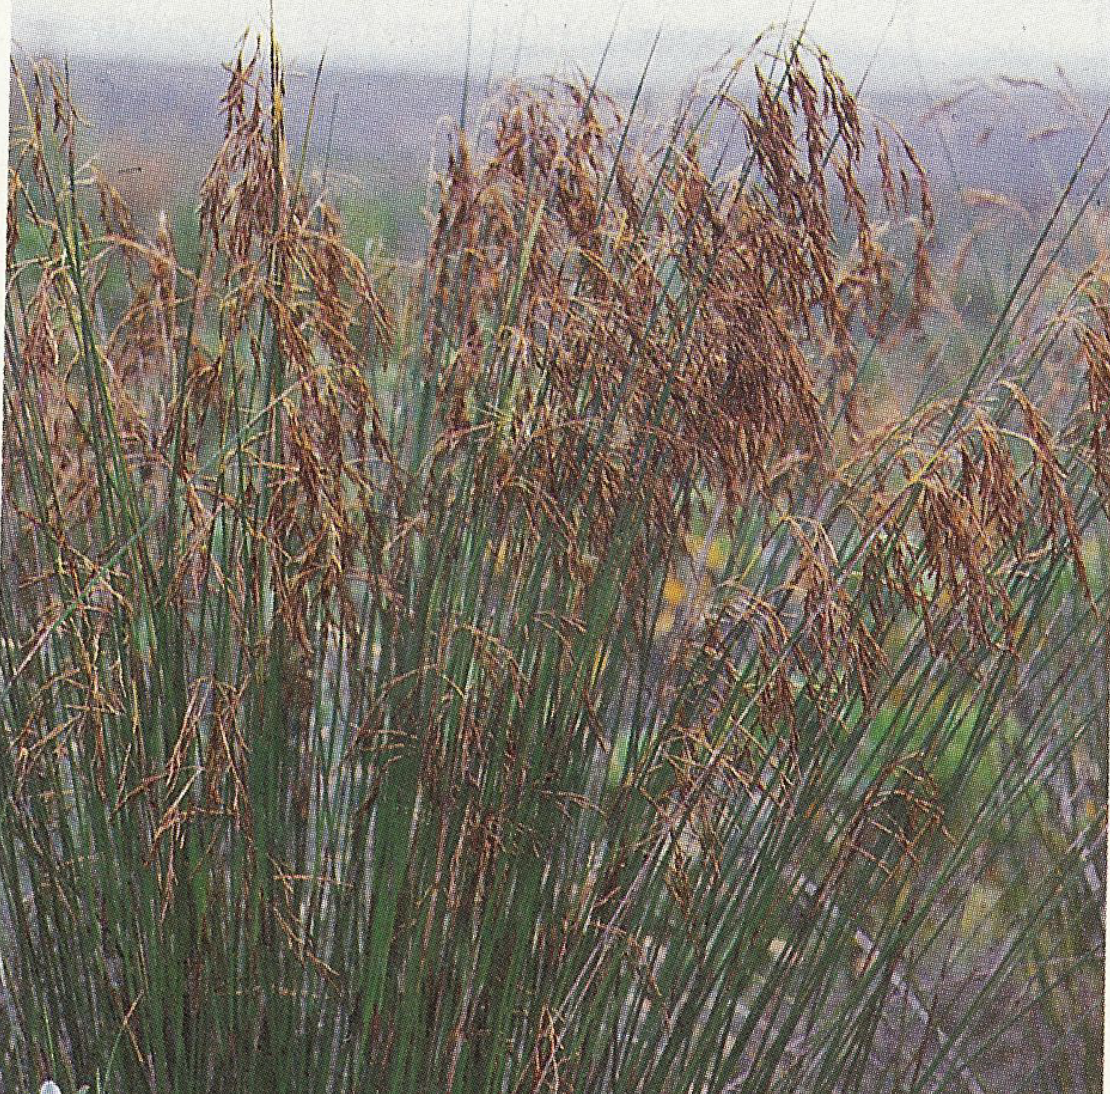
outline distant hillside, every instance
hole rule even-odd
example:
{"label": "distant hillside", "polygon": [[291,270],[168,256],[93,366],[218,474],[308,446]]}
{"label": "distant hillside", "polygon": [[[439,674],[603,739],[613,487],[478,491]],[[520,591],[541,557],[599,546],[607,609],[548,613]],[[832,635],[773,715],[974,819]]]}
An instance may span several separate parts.
{"label": "distant hillside", "polygon": [[[221,138],[220,100],[227,86],[227,73],[218,65],[174,64],[73,56],[68,60],[76,101],[97,133],[106,140],[123,139],[151,148],[187,146],[194,155],[215,151]],[[461,81],[404,72],[359,71],[326,67],[322,73],[313,128],[313,146],[321,152],[327,143],[331,114],[335,110],[333,153],[342,160],[381,159],[407,169],[427,164],[429,138],[443,118],[457,117],[462,90]],[[288,73],[286,95],[291,142],[300,140],[308,115],[316,72],[302,69]],[[18,100],[13,97],[13,118],[18,114]]]}
{"label": "distant hillside", "polygon": [[[939,104],[912,90],[879,90],[862,96],[870,110],[895,122],[919,152],[936,190],[943,192],[963,188],[1000,192],[1038,213],[1049,207],[1070,175],[1108,101],[1106,93],[1078,92],[1061,80],[1054,89],[1019,80],[965,86]],[[175,64],[79,56],[69,59],[76,100],[92,126],[88,149],[98,151],[103,166],[152,208],[165,201],[168,191],[196,185],[221,139],[220,101],[228,76],[219,65]],[[313,164],[321,164],[329,139],[335,180],[344,177],[370,198],[422,190],[435,137],[443,150],[451,124],[458,121],[464,82],[455,76],[394,70],[361,70],[327,66],[322,73],[311,142]],[[305,67],[289,73],[286,102],[291,146],[298,146],[307,121],[315,70]],[[1087,182],[1110,161],[1110,142],[1104,136],[1090,162]],[[645,109],[657,112],[663,93],[655,87]],[[471,87],[470,103],[480,102],[487,88]],[[13,119],[18,118],[19,96],[12,96]]]}

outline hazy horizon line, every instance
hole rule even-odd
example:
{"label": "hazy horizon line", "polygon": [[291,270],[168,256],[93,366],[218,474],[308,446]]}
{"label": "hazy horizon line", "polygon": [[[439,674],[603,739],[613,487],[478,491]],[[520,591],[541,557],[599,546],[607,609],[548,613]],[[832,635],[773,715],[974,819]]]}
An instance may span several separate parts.
{"label": "hazy horizon line", "polygon": [[[977,65],[954,54],[941,66],[935,58],[892,43],[876,52],[826,47],[818,37],[811,42],[828,53],[843,76],[852,84],[864,78],[873,89],[937,91],[971,82],[988,81],[1002,77],[1049,82],[1059,79],[1060,71],[1077,89],[1095,91],[1107,87],[1105,58],[1093,52],[1055,57],[1029,52]],[[648,84],[679,87],[712,68],[722,57],[743,55],[753,44],[669,27],[652,49],[655,32],[634,29],[615,34],[603,67],[603,77],[625,83],[636,82],[646,70]],[[64,35],[13,27],[11,52],[34,56],[52,56],[184,67],[203,67],[230,62],[240,41],[266,40],[267,33],[248,27],[221,52],[215,44],[201,49],[163,41],[156,49],[127,37],[98,42],[66,40]],[[396,49],[331,49],[311,51],[282,40],[279,26],[278,36],[288,65],[311,65],[313,71],[323,55],[325,68],[343,71],[381,71],[467,78],[467,58],[457,50],[421,53]],[[512,62],[498,61],[497,52],[472,50],[469,60],[469,76],[476,79],[541,78],[580,68],[592,76],[605,52],[605,37],[596,37],[578,50],[576,58],[534,45],[503,51],[512,54]]]}
{"label": "hazy horizon line", "polygon": [[[1098,78],[1075,76],[1066,64],[1025,68],[1001,67],[995,70],[966,71],[945,75],[924,84],[916,72],[907,72],[904,65],[896,66],[897,74],[875,68],[866,73],[866,87],[874,91],[943,97],[969,85],[1006,81],[1042,84],[1050,91],[1058,89],[1061,72],[1071,87],[1082,94],[1101,94],[1110,86],[1110,72]],[[29,60],[45,58],[170,68],[203,69],[220,67],[233,62],[235,42],[224,57],[198,55],[148,54],[122,49],[60,48],[47,44],[29,48],[12,40],[12,58],[21,54]],[[421,63],[414,59],[393,56],[369,57],[323,55],[324,71],[355,74],[364,73],[422,76],[461,82],[469,76],[464,65],[432,60]],[[655,90],[678,90],[713,68],[716,58],[699,65],[693,62],[682,70],[655,64],[648,69],[644,85]],[[571,71],[581,71],[592,77],[597,67],[558,59],[545,68],[539,65],[520,70],[494,69],[490,78],[498,84],[512,79],[537,80],[566,77]],[[607,64],[601,72],[602,86],[630,89],[639,79],[645,66]],[[321,59],[320,55],[286,53],[286,68],[302,76],[313,75]],[[864,74],[838,62],[838,54],[829,52],[839,71],[852,85]],[[488,74],[486,68],[470,68],[469,79],[485,83]]]}

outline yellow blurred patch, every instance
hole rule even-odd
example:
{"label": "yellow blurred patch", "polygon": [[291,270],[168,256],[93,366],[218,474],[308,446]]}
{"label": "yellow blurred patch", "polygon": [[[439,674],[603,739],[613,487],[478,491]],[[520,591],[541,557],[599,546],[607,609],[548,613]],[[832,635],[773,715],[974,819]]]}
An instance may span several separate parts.
{"label": "yellow blurred patch", "polygon": [[710,547],[706,557],[707,568],[715,572],[719,571],[723,569],[727,561],[729,553],[727,543],[724,539],[720,538],[714,540]]}
{"label": "yellow blurred patch", "polygon": [[[705,560],[707,568],[712,571],[718,571],[722,569],[727,561],[729,552],[727,537],[717,537],[710,545],[706,554]],[[699,535],[689,535],[686,539],[686,544],[689,555],[696,563],[700,560],[705,546],[704,538]]]}
{"label": "yellow blurred patch", "polygon": [[686,599],[687,591],[685,584],[679,579],[673,575],[667,577],[663,591],[664,599],[666,603],[673,606],[681,603]]}

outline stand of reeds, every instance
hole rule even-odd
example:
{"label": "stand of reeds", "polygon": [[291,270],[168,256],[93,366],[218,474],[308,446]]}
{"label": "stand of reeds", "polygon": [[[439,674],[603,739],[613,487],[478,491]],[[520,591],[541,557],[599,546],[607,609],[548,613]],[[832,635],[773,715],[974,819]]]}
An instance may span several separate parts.
{"label": "stand of reeds", "polygon": [[[1099,1090],[1101,1060],[1107,687],[1106,586],[1110,443],[1110,315],[1104,271],[1089,269],[1046,311],[1046,286],[1060,284],[1053,249],[1085,212],[1070,187],[973,356],[934,370],[923,349],[936,329],[928,250],[935,216],[923,170],[895,131],[870,125],[825,56],[800,41],[750,54],[682,101],[670,127],[654,130],[591,83],[510,90],[449,155],[419,270],[370,270],[345,246],[341,224],[287,142],[277,47],[229,65],[225,141],[199,196],[200,260],[185,269],[168,228],[145,238],[94,161],[83,161],[66,75],[44,66],[18,72],[9,184],[0,679],[0,1089],[17,1094],[46,1081],[113,1094],[429,1094]],[[908,391],[892,416],[875,395],[884,376]],[[884,371],[917,348],[920,367],[899,377]]]}

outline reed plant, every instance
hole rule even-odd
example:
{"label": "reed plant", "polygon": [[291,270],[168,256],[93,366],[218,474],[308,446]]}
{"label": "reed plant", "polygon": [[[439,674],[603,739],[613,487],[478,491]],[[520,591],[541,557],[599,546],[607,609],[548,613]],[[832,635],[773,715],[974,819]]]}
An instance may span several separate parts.
{"label": "reed plant", "polygon": [[[935,215],[924,170],[895,130],[870,123],[825,54],[801,40],[761,43],[686,96],[663,127],[588,82],[509,88],[453,143],[416,271],[370,268],[344,245],[341,223],[286,136],[281,56],[273,40],[229,64],[224,143],[199,194],[197,264],[181,264],[169,226],[145,235],[94,160],[84,160],[65,73],[42,65],[17,71],[7,257],[0,787],[0,1089],[197,1094],[204,1092],[676,1092],[1099,1090],[1107,756],[1106,503],[1110,486],[1110,316],[1105,271],[1093,266],[1046,312],[1045,285],[1059,285],[1054,249],[1086,212],[1069,186],[975,354],[939,376],[927,363],[938,314],[928,255]],[[892,417],[877,405],[886,368],[920,349],[916,389]]]}

